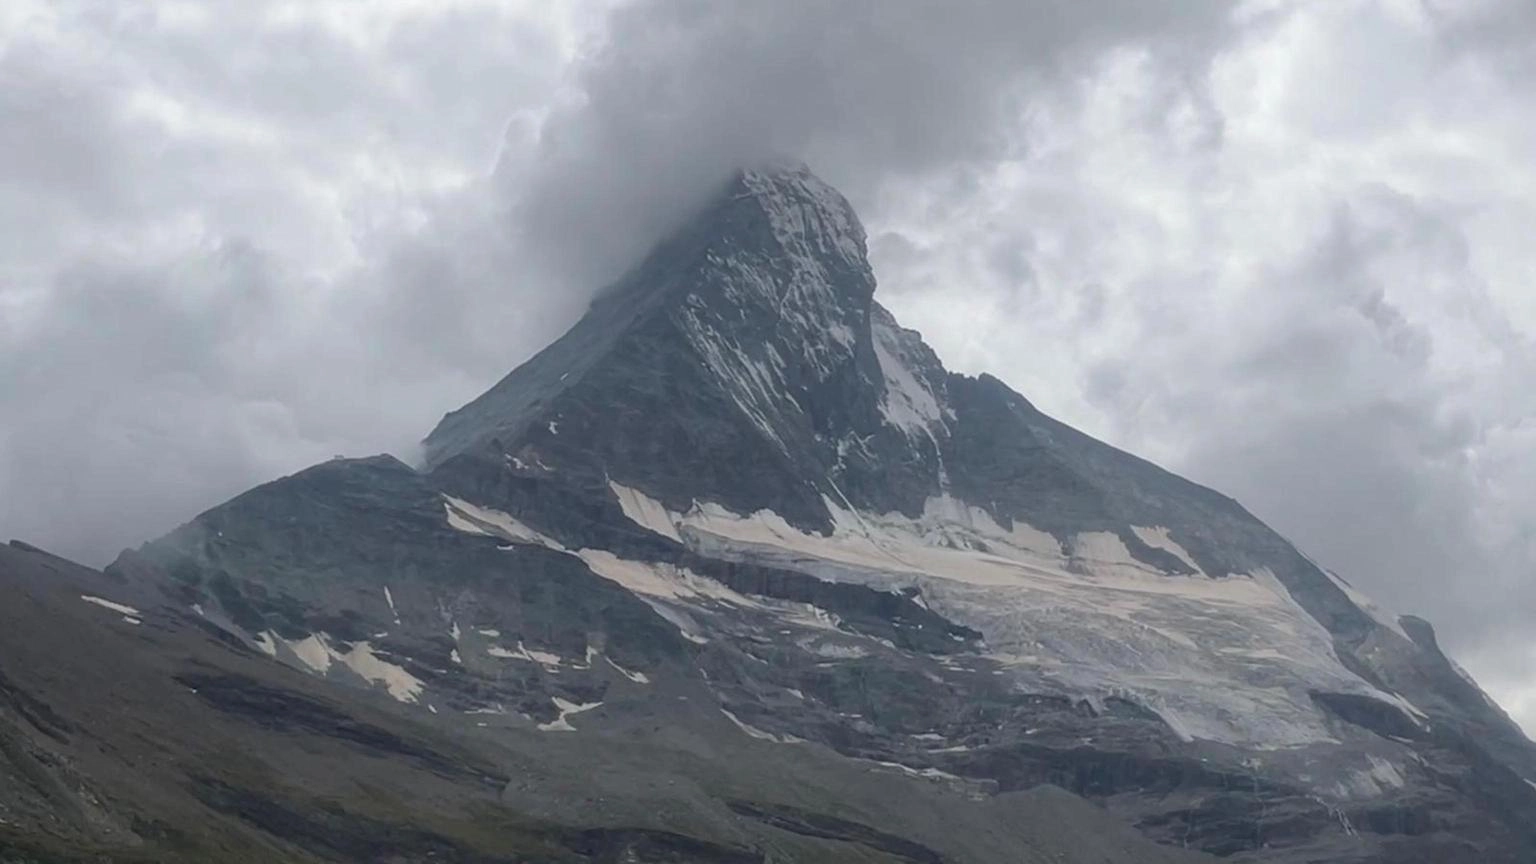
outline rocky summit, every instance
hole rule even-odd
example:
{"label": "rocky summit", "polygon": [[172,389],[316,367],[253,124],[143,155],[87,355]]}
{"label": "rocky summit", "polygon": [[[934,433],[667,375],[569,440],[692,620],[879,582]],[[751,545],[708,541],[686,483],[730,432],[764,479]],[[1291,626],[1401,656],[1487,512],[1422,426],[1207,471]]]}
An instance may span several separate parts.
{"label": "rocky summit", "polygon": [[595,301],[574,329],[432,430],[418,467],[384,456],[334,460],[254,489],[94,572],[17,543],[0,557],[0,861],[621,862],[1243,862],[1528,862],[1536,860],[1536,748],[1440,649],[1428,622],[1392,618],[1229,499],[1055,422],[996,378],[951,374],[922,340],[878,304],[859,220],[843,197],[798,165],[740,172],[710,203]]}

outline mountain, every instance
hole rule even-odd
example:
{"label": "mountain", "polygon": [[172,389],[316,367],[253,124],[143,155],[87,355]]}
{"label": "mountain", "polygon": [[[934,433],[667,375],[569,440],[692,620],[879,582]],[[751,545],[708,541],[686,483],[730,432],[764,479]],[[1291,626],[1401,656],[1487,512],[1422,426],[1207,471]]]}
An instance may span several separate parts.
{"label": "mountain", "polygon": [[1055,422],[996,378],[956,375],[877,303],[861,225],[845,199],[801,166],[742,171],[699,213],[595,301],[573,330],[436,426],[415,468],[390,457],[332,461],[246,492],[96,573],[22,546],[0,552],[0,583],[12,597],[0,614],[0,779],[0,860],[582,861],[1155,862],[1526,862],[1536,859],[1536,748],[1442,651],[1426,621],[1389,618],[1231,500]]}

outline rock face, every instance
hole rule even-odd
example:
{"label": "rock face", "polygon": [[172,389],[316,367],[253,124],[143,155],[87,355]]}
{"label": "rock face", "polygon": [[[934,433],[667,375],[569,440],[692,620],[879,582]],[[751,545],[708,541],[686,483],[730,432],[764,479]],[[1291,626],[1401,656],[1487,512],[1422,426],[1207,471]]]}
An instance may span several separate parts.
{"label": "rock face", "polygon": [[[802,167],[742,172],[697,217],[597,300],[574,329],[433,430],[418,469],[388,457],[333,461],[253,490],[118,560],[104,578],[134,599],[271,666],[336,683],[325,691],[457,740],[481,742],[479,777],[503,771],[497,811],[559,834],[569,860],[1196,861],[1196,852],[1261,862],[1524,862],[1536,859],[1536,748],[1439,649],[1425,621],[1388,621],[1339,577],[1322,569],[1232,501],[1053,421],[995,378],[958,376],[876,302],[860,224],[845,200]],[[353,727],[207,669],[178,672],[213,713],[286,716],[306,729]],[[203,796],[258,832],[295,817],[248,785],[222,781]],[[346,818],[381,821],[378,811],[357,807]]]}

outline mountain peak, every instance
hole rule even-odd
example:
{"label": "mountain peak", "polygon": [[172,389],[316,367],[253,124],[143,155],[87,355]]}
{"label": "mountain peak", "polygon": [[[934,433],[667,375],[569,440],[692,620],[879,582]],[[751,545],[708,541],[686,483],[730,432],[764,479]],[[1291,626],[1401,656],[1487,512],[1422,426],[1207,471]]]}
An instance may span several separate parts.
{"label": "mountain peak", "polygon": [[737,195],[749,195],[757,201],[772,223],[777,239],[787,247],[815,255],[835,255],[850,264],[862,264],[867,256],[865,232],[852,206],[842,194],[817,176],[802,162],[782,162],[741,170],[733,186]]}
{"label": "mountain peak", "polygon": [[[502,452],[531,429],[562,395],[612,373],[613,364],[641,368],[668,379],[653,386],[672,390],[687,385],[725,397],[782,451],[787,437],[801,439],[813,434],[786,399],[825,389],[831,379],[859,373],[855,359],[863,357],[865,370],[875,368],[869,328],[875,281],[867,261],[864,231],[849,201],[800,163],[777,162],[738,171],[709,204],[658,246],[636,267],[596,297],[586,315],[573,329],[473,402],[446,416],[425,442],[428,467],[476,448]],[[856,382],[848,380],[832,387],[847,396]],[[671,365],[664,369],[655,364],[665,354]]]}

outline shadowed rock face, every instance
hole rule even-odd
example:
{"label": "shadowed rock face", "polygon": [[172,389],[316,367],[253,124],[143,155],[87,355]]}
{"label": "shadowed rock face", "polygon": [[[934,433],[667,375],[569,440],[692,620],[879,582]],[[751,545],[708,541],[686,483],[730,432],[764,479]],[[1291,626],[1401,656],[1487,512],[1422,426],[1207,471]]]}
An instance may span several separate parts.
{"label": "shadowed rock face", "polygon": [[[253,776],[221,777],[190,756],[172,783],[185,806],[326,860],[419,860],[766,861],[1186,861],[1201,851],[1247,862],[1529,862],[1536,853],[1536,755],[1511,722],[1441,654],[1426,623],[1380,621],[1366,601],[1231,501],[1055,422],[994,378],[958,376],[876,302],[861,227],[844,199],[800,167],[743,172],[693,221],[600,297],[577,327],[433,430],[419,470],[388,457],[330,462],[251,491],[117,560],[93,591],[138,615],[80,602],[151,658],[187,710],[219,727],[336,752],[329,804],[318,809],[277,748]],[[0,676],[0,712],[38,746],[69,747],[82,720]],[[49,761],[31,759],[32,787],[48,797]],[[199,662],[175,661],[192,639]]]}

